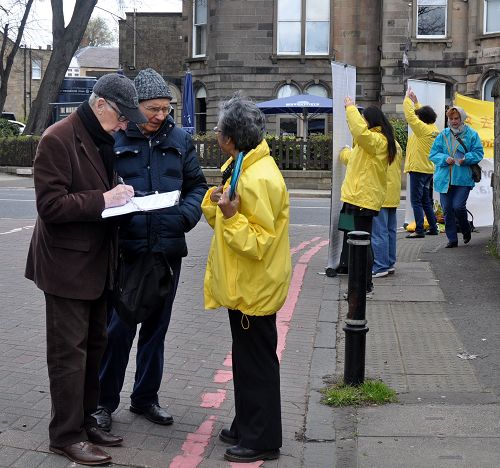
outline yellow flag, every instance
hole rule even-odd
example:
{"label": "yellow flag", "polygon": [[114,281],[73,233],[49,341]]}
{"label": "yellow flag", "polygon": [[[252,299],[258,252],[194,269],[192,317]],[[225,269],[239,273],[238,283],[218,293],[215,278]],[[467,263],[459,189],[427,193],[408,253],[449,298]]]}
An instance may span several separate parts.
{"label": "yellow flag", "polygon": [[466,123],[478,132],[484,148],[484,154],[485,158],[493,158],[494,150],[494,103],[490,101],[484,101],[464,96],[456,92],[454,103],[457,106],[463,108],[467,115]]}

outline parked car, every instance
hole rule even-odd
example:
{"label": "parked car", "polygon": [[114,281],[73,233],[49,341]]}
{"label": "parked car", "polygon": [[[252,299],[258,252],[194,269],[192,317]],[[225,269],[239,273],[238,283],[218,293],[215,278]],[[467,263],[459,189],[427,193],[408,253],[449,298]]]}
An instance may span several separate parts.
{"label": "parked car", "polygon": [[16,120],[16,117],[14,113],[10,112],[2,112],[1,114],[1,118],[9,120]]}
{"label": "parked car", "polygon": [[24,130],[26,125],[24,123],[14,120],[12,120],[8,119],[9,122],[19,127],[19,133],[20,135],[23,134]]}

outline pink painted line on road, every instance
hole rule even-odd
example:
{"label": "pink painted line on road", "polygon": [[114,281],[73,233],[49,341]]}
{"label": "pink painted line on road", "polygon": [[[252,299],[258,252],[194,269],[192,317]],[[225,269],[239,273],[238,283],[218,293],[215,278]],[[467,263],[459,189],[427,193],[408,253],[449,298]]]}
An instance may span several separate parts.
{"label": "pink painted line on road", "polygon": [[324,246],[328,245],[329,241],[327,240],[323,240],[323,241],[319,243],[315,246],[309,250],[299,258],[298,262],[308,264],[312,257],[321,250]]}
{"label": "pink painted line on road", "polygon": [[183,453],[175,457],[169,465],[170,468],[196,468],[203,460],[203,456],[205,449],[208,444],[213,432],[215,421],[218,419],[213,415],[208,417],[194,433],[188,434],[185,442],[183,443],[182,448]]}
{"label": "pink painted line on road", "polygon": [[302,286],[303,281],[307,267],[307,265],[299,262],[294,269],[291,281],[287,298],[285,303],[277,314],[277,324],[278,338],[277,353],[279,361],[281,362],[282,354],[286,345],[286,337],[289,331],[290,323]]}
{"label": "pink painted line on road", "polygon": [[[328,240],[323,240],[300,257],[294,268],[287,299],[277,315],[277,323],[278,339],[277,354],[280,361],[286,345],[286,337],[288,333],[291,319],[293,315],[303,283],[308,264],[312,257],[328,244]],[[217,419],[215,415],[211,415],[200,426],[196,432],[188,435],[186,441],[182,446],[183,453],[175,457],[168,468],[196,468],[203,460],[203,454],[213,431],[214,424]],[[217,393],[206,393],[202,395],[201,407],[220,407],[226,396],[226,389],[217,389]],[[232,371],[220,369],[214,375],[214,383],[226,383],[232,379]],[[263,460],[252,463],[229,463],[232,468],[243,466],[250,468],[257,468],[262,466]],[[315,237],[309,241],[305,241],[295,248],[291,250],[292,254],[297,252],[314,242],[318,241],[321,237]],[[232,356],[229,352],[222,364],[227,367],[232,366]],[[208,441],[205,438],[206,427],[209,427]],[[211,425],[204,427],[207,423]]]}
{"label": "pink painted line on road", "polygon": [[297,252],[303,249],[307,246],[314,242],[318,241],[321,238],[319,237],[315,237],[310,240],[306,241],[303,242],[296,247],[290,249],[290,252],[292,256]]}
{"label": "pink painted line on road", "polygon": [[204,393],[202,396],[202,401],[200,406],[206,408],[219,408],[222,403],[226,397],[226,390],[221,389],[217,389],[217,392],[211,393]]}
{"label": "pink painted line on road", "polygon": [[232,379],[233,375],[231,370],[217,370],[214,377],[213,381],[216,383],[226,383],[230,381]]}

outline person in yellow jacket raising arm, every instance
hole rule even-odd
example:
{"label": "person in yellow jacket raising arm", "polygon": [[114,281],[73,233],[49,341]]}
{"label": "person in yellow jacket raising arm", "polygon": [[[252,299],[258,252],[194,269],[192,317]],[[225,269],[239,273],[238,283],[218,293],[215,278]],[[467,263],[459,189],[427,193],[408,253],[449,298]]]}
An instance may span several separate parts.
{"label": "person in yellow jacket raising arm", "polygon": [[396,210],[400,203],[401,187],[402,151],[400,146],[396,141],[397,151],[396,158],[393,163],[389,165],[387,172],[387,189],[386,196],[379,214],[373,219],[372,234],[371,238],[374,257],[374,261],[372,271],[372,278],[384,277],[395,272],[396,254],[397,215]]}
{"label": "person in yellow jacket raising arm", "polygon": [[[286,300],[291,277],[291,259],[288,230],[289,226],[289,196],[281,173],[270,153],[268,145],[265,139],[265,117],[255,104],[238,94],[221,105],[216,133],[219,146],[230,157],[223,167],[223,183],[207,192],[201,205],[208,224],[215,230],[208,256],[204,284],[204,296],[206,309],[227,308],[232,336],[232,362],[235,402],[235,416],[230,428],[223,428],[219,435],[221,440],[232,445],[223,456],[228,461],[245,463],[278,458],[282,440],[279,363],[277,355],[277,337],[276,314]],[[229,197],[230,183],[236,174],[229,174],[241,151],[244,156],[234,200]]]}
{"label": "person in yellow jacket raising arm", "polygon": [[[380,109],[374,106],[370,106],[364,109],[361,116],[351,97],[346,97],[344,101],[347,122],[353,138],[354,148],[344,148],[340,154],[340,158],[347,166],[345,177],[341,189],[342,212],[353,215],[355,230],[372,233],[372,224],[374,216],[378,215],[386,196],[388,166],[395,160],[397,152],[396,143],[392,126]],[[373,259],[373,252],[369,248],[367,263],[367,297],[371,297],[373,289],[372,275]]]}
{"label": "person in yellow jacket raising arm", "polygon": [[[427,235],[435,235],[439,234],[431,193],[432,179],[434,172],[434,164],[429,158],[430,150],[439,131],[435,123],[437,116],[431,106],[421,106],[415,93],[409,88],[406,94],[403,104],[405,118],[413,132],[408,139],[404,172],[410,174],[410,199],[414,215],[416,227],[414,232],[405,237],[410,238],[423,238]],[[429,230],[424,231],[424,212],[429,224]]]}

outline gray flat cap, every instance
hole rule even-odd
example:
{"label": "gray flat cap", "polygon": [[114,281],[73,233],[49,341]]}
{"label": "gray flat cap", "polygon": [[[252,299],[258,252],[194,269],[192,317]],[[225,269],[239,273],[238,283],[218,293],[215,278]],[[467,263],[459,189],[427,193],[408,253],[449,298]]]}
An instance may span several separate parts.
{"label": "gray flat cap", "polygon": [[107,99],[115,103],[120,111],[129,121],[137,123],[144,123],[148,121],[138,109],[138,99],[136,90],[132,81],[123,75],[115,73],[104,75],[97,81],[93,88],[93,93],[100,97]]}
{"label": "gray flat cap", "polygon": [[134,82],[137,92],[139,101],[144,101],[146,100],[163,98],[172,99],[172,94],[167,84],[160,74],[151,68],[148,68],[140,71],[134,80]]}

